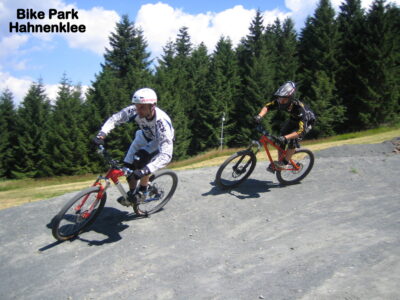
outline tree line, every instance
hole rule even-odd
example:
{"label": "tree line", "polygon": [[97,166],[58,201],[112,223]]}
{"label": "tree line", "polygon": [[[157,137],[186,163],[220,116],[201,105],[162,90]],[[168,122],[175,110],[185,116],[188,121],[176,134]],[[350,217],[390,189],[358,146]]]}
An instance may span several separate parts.
{"label": "tree line", "polygon": [[[375,0],[368,10],[362,9],[360,0],[344,0],[337,15],[329,0],[320,0],[314,14],[307,18],[302,29],[297,33],[292,19],[277,20],[272,24],[264,27],[262,13],[258,10],[249,27],[249,32],[235,48],[228,37],[221,36],[211,54],[203,43],[194,46],[186,27],[181,28],[175,40],[167,43],[157,61],[152,61],[142,30],[125,15],[116,25],[115,32],[110,35],[110,47],[105,49],[104,62],[84,98],[81,86],[72,84],[66,73],[62,76],[56,99],[49,101],[41,80],[32,84],[20,105],[15,107],[12,93],[7,89],[0,94],[0,178],[15,178],[81,174],[98,171],[102,165],[91,142],[105,120],[114,113],[130,104],[133,91],[143,87],[150,87],[156,90],[159,98],[158,106],[169,114],[175,128],[174,160],[180,160],[220,146],[222,121],[224,125],[223,147],[241,147],[255,137],[253,118],[283,82],[290,80],[296,82],[298,87],[297,97],[310,106],[319,118],[308,138],[326,137],[340,133],[356,131],[399,122],[400,99],[400,8],[383,0]],[[136,124],[130,123],[115,129],[107,138],[107,146],[115,157],[122,158],[134,136]],[[267,129],[277,134],[286,117],[282,112],[273,111],[263,121]]]}

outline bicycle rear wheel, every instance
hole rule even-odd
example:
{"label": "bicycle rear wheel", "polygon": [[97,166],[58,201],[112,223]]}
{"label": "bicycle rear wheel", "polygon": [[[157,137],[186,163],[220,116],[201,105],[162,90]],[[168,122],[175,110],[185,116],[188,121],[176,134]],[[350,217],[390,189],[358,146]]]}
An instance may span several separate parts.
{"label": "bicycle rear wheel", "polygon": [[276,174],[278,181],[282,184],[288,185],[298,183],[308,175],[312,168],[314,164],[314,155],[310,150],[306,149],[296,149],[296,152],[292,155],[291,161],[296,164],[296,167],[290,163],[285,169],[277,171]]}
{"label": "bicycle rear wheel", "polygon": [[77,236],[93,223],[103,208],[105,204],[107,196],[105,191],[100,199],[98,199],[98,194],[100,190],[100,186],[94,186],[81,191],[69,201],[65,205],[55,217],[52,224],[52,233],[55,239],[62,241],[73,238]]}
{"label": "bicycle rear wheel", "polygon": [[256,165],[257,160],[255,154],[250,150],[244,150],[236,153],[229,157],[219,168],[217,172],[215,181],[218,186],[222,189],[231,189],[236,187],[239,185],[249,177],[253,171]]}
{"label": "bicycle rear wheel", "polygon": [[170,170],[163,170],[156,173],[150,177],[150,181],[148,189],[148,196],[146,199],[139,202],[138,206],[140,210],[148,215],[152,214],[157,212],[164,207],[173,195],[177,187],[178,182],[178,178],[176,173]]}

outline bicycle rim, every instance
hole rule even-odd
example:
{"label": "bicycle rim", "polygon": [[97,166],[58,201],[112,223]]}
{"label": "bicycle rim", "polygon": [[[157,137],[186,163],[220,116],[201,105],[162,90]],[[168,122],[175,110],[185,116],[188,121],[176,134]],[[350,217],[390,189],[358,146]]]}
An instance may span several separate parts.
{"label": "bicycle rim", "polygon": [[164,207],[173,195],[177,187],[178,178],[175,172],[168,170],[164,170],[157,173],[150,177],[150,183],[148,189],[148,195],[145,201],[141,201],[138,205],[140,210],[149,214],[155,213]]}
{"label": "bicycle rim", "polygon": [[314,164],[314,155],[310,150],[306,149],[298,149],[292,157],[291,161],[297,165],[297,169],[290,163],[284,170],[280,170],[276,173],[278,181],[283,184],[292,184],[297,183],[303,179],[308,175],[312,168]]}
{"label": "bicycle rim", "polygon": [[53,220],[52,234],[58,241],[67,240],[77,236],[86,228],[93,223],[104,206],[106,199],[106,193],[104,193],[101,199],[97,199],[97,196],[100,189],[99,187],[91,187],[79,193],[75,196],[67,203]]}
{"label": "bicycle rim", "polygon": [[225,161],[220,167],[217,172],[216,177],[216,184],[222,189],[228,189],[236,187],[249,177],[253,171],[256,165],[256,156],[252,151],[248,150],[244,150],[234,154]]}

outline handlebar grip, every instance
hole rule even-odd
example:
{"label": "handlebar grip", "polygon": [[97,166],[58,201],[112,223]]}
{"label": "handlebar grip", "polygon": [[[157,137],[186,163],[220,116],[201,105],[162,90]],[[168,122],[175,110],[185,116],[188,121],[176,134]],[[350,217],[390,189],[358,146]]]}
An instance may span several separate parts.
{"label": "handlebar grip", "polygon": [[256,126],[256,130],[263,134],[264,135],[268,136],[269,134],[261,124],[260,124]]}

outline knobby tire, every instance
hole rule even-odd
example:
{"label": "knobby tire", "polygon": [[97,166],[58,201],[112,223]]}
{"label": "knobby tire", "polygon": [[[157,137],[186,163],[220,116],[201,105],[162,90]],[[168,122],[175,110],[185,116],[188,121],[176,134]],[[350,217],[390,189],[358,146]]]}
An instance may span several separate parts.
{"label": "knobby tire", "polygon": [[[97,195],[100,190],[100,186],[94,186],[81,191],[65,204],[58,214],[53,218],[52,227],[52,233],[55,238],[60,241],[71,239],[79,235],[94,222],[102,210],[105,204],[107,196],[105,192],[103,193],[102,197],[98,202],[95,208],[87,218],[81,218],[85,211],[85,209],[83,211],[75,212],[73,208],[77,206],[84,197],[89,196],[84,206],[85,208],[88,207],[95,201]],[[64,224],[65,221],[68,224]]]}
{"label": "knobby tire", "polygon": [[251,174],[254,170],[257,160],[255,155],[253,151],[247,149],[238,152],[229,157],[219,168],[216,174],[215,182],[218,187],[224,190],[234,188],[238,186],[246,180]]}
{"label": "knobby tire", "polygon": [[[315,159],[314,155],[311,150],[305,149],[296,149],[296,151],[292,157],[292,160],[296,161],[296,162],[301,164],[302,168],[298,171],[282,170],[277,170],[276,175],[277,179],[281,184],[286,185],[296,184],[305,178],[309,173],[313,167]],[[288,168],[294,168],[292,166]]]}
{"label": "knobby tire", "polygon": [[161,210],[168,202],[172,197],[177,187],[178,182],[178,178],[176,173],[170,170],[162,170],[150,176],[149,199],[143,203],[139,203],[138,206],[140,210],[148,215],[153,214]]}

